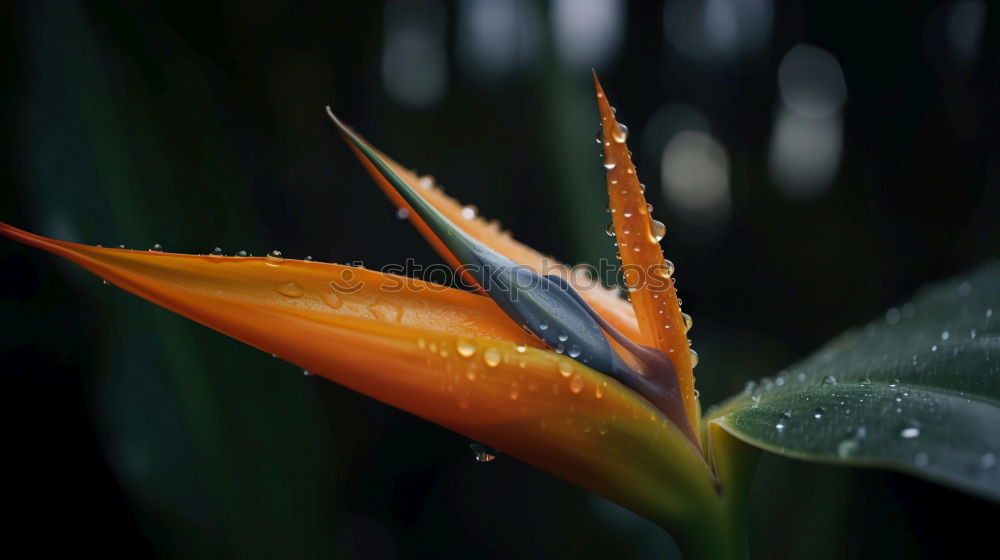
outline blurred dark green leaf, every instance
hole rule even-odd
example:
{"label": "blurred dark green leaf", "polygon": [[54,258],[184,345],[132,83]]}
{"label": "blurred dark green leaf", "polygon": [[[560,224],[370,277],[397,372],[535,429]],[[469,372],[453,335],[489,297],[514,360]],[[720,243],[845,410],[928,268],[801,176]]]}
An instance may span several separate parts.
{"label": "blurred dark green leaf", "polygon": [[812,357],[770,379],[749,385],[742,395],[723,405],[712,416],[738,437],[758,447],[795,458],[894,469],[938,481],[993,500],[1000,500],[1000,432],[992,428],[1000,425],[1000,323],[992,316],[1000,310],[1000,262],[991,262],[970,274],[925,289],[910,303],[888,310],[884,317],[836,339]]}
{"label": "blurred dark green leaf", "polygon": [[[327,412],[311,381],[303,379],[298,370],[100,284],[93,276],[62,268],[66,283],[87,303],[84,313],[93,315],[91,327],[97,331],[94,370],[85,380],[100,446],[150,542],[165,556],[271,558],[286,555],[307,558],[329,557],[337,551],[340,498],[328,478],[338,470]],[[32,7],[33,62],[41,71],[29,84],[33,103],[20,116],[21,132],[35,142],[26,164],[35,171],[30,191],[40,211],[39,220],[50,233],[81,242],[178,245],[196,243],[207,253],[214,240],[185,239],[182,224],[200,212],[223,213],[250,236],[256,219],[245,203],[246,182],[230,170],[234,140],[215,127],[208,91],[188,87],[181,95],[199,98],[205,114],[172,114],[170,101],[179,93],[155,84],[175,83],[168,75],[145,75],[141,65],[150,52],[109,53],[82,9],[72,3],[49,2]],[[178,176],[194,176],[206,186],[196,205],[172,195]],[[181,47],[162,42],[156,48],[170,51]],[[181,171],[177,163],[191,162]]]}

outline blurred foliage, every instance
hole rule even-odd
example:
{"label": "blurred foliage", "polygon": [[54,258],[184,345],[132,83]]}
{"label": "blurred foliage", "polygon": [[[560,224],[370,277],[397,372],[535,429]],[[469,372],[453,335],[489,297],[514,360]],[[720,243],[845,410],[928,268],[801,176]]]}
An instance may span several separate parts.
{"label": "blurred foliage", "polygon": [[[379,266],[411,257],[422,263],[441,262],[375,189],[322,114],[327,104],[400,162],[434,175],[455,196],[499,219],[523,241],[566,260],[593,260],[613,254],[603,231],[603,180],[593,136],[597,121],[586,72],[561,65],[546,37],[537,62],[496,83],[483,84],[460,72],[450,49],[445,96],[422,110],[400,105],[385,93],[380,73],[384,7],[377,3],[220,3],[191,9],[177,3],[17,2],[3,10],[3,156],[0,219],[40,233],[75,241],[194,252],[280,249],[287,255]],[[133,555],[219,557],[657,557],[671,553],[673,542],[649,523],[509,458],[475,465],[462,438],[320,380],[303,377],[295,368],[131,297],[41,254],[0,242],[5,415],[13,478],[14,540],[42,553],[93,548]],[[1000,98],[998,10],[988,10],[980,57],[966,68],[942,65],[926,23],[940,10],[936,3],[819,2],[776,7],[772,36],[764,51],[735,65],[707,65],[665,49],[659,2],[633,2],[627,7],[623,48],[600,70],[606,89],[638,140],[648,117],[666,102],[687,102],[703,112],[730,159],[733,213],[722,234],[704,238],[659,199],[658,162],[636,150],[639,172],[670,231],[663,246],[674,263],[702,362],[696,373],[707,406],[740,389],[746,380],[775,372],[841,331],[904,299],[925,282],[948,276],[997,255],[1000,237],[996,99]],[[754,492],[752,525],[759,557],[901,557],[971,548],[989,538],[971,530],[973,520],[997,515],[996,506],[899,475],[829,468],[765,456]],[[848,81],[840,171],[826,194],[810,202],[787,200],[770,183],[766,162],[780,57],[799,41],[816,44],[836,55]],[[457,7],[447,4],[445,18],[454,22]]]}

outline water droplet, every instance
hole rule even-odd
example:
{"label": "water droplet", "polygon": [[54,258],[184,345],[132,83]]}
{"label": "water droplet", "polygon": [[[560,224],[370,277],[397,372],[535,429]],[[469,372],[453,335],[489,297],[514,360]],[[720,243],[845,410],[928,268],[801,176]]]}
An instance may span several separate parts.
{"label": "water droplet", "polygon": [[313,261],[313,258],[311,256],[307,255],[303,260],[307,262],[309,262]]}
{"label": "water droplet", "polygon": [[303,370],[303,375],[307,376],[311,375],[309,371],[307,370]]}
{"label": "water droplet", "polygon": [[977,335],[977,330],[975,329],[971,329],[970,333],[970,337],[971,339],[975,339]]}
{"label": "water droplet", "polygon": [[814,418],[818,420],[821,419],[825,411],[824,407],[820,406],[816,407],[813,413]]}
{"label": "water droplet", "polygon": [[221,247],[216,246],[211,252],[212,255],[217,256],[222,256],[223,254]]}
{"label": "water droplet", "polygon": [[519,345],[515,348],[518,353],[525,353],[527,348],[525,345]]}
{"label": "water droplet", "polygon": [[821,383],[825,385],[834,385],[838,382],[837,381],[835,377],[831,375],[824,376]]}
{"label": "water droplet", "polygon": [[502,354],[497,348],[491,347],[486,349],[483,353],[483,360],[485,364],[489,367],[496,367],[502,360]]}
{"label": "water droplet", "polygon": [[782,412],[779,416],[775,426],[776,430],[783,431],[787,426],[788,421],[791,417],[791,413],[787,411],[786,412]]}
{"label": "water droplet", "polygon": [[124,244],[120,244],[116,247],[119,249],[125,249],[125,245]]}
{"label": "water droplet", "polygon": [[843,439],[838,445],[837,449],[837,453],[840,458],[848,458],[857,450],[858,446],[858,441],[854,439]]}
{"label": "water droplet", "polygon": [[544,331],[548,329],[549,328],[548,324],[544,323],[540,323],[538,326],[538,329],[542,331]]}
{"label": "water droplet", "polygon": [[270,266],[278,266],[282,263],[283,259],[281,252],[278,250],[273,250],[268,253],[265,259],[265,263]]}
{"label": "water droplet", "polygon": [[885,315],[885,320],[887,324],[894,324],[898,322],[900,318],[901,314],[898,308],[893,307],[888,310]]}
{"label": "water droplet", "polygon": [[697,352],[692,348],[693,349],[689,349],[692,369],[698,365],[699,361],[699,357]]}
{"label": "water droplet", "polygon": [[600,384],[595,385],[595,398],[599,399],[603,398],[607,384],[607,382],[603,382]]}
{"label": "water droplet", "polygon": [[334,291],[329,292],[321,292],[320,296],[324,303],[332,309],[339,309],[343,305],[343,301],[341,297]]}
{"label": "water droplet", "polygon": [[236,253],[236,256],[242,257],[246,257],[248,254],[245,250],[241,250]]}
{"label": "water droplet", "polygon": [[294,282],[281,284],[276,287],[276,291],[282,295],[292,298],[296,298],[300,297],[305,293],[303,288]]}
{"label": "water droplet", "polygon": [[666,274],[668,277],[672,277],[675,271],[675,265],[670,260],[664,259],[664,265],[666,268]]}
{"label": "water droplet", "polygon": [[983,454],[980,458],[979,464],[982,469],[990,469],[994,467],[997,463],[996,456],[992,453],[987,452]]}
{"label": "water droplet", "polygon": [[560,342],[564,342],[568,340],[569,336],[565,333],[560,333],[557,338]]}
{"label": "water droplet", "polygon": [[613,129],[612,134],[614,140],[618,143],[623,143],[626,141],[628,134],[628,129],[626,125],[619,123],[618,124],[617,128]]}
{"label": "water droplet", "polygon": [[462,356],[468,358],[475,354],[477,349],[475,342],[473,340],[465,338],[459,338],[456,344],[457,353]]}
{"label": "water droplet", "polygon": [[562,377],[567,378],[572,374],[573,370],[573,360],[566,358],[560,358],[557,363],[558,371]]}
{"label": "water droplet", "polygon": [[401,320],[403,309],[398,305],[379,300],[377,300],[366,308],[378,320],[388,322],[397,322]]}
{"label": "water droplet", "polygon": [[425,189],[429,189],[433,188],[435,181],[433,176],[425,175],[418,178],[418,185]]}
{"label": "water droplet", "polygon": [[693,326],[693,319],[689,314],[682,312],[681,314],[684,325],[685,332],[688,332]]}
{"label": "water droplet", "polygon": [[477,214],[477,209],[475,206],[467,205],[461,209],[461,216],[465,219],[470,220],[475,218]]}
{"label": "water droplet", "polygon": [[967,282],[963,282],[958,285],[957,290],[959,296],[964,297],[968,296],[971,292],[971,285]]}
{"label": "water droplet", "polygon": [[900,437],[907,439],[912,439],[920,436],[920,428],[916,426],[909,426],[900,430]]}
{"label": "water droplet", "polygon": [[162,252],[163,248],[161,244],[157,243],[151,247],[150,251],[161,252]]}
{"label": "water droplet", "polygon": [[470,448],[473,452],[475,460],[480,463],[487,463],[495,460],[499,453],[496,449],[489,447],[477,442],[470,442]]}
{"label": "water droplet", "polygon": [[580,347],[576,345],[570,345],[567,351],[567,355],[572,358],[576,358],[580,356],[582,352]]}
{"label": "water droplet", "polygon": [[616,167],[616,163],[611,161],[605,161],[604,166],[607,170],[611,170],[615,168]]}
{"label": "water droplet", "polygon": [[656,242],[660,242],[664,238],[666,234],[666,226],[661,222],[657,220],[653,219],[651,222],[650,230],[652,235]]}
{"label": "water droplet", "polygon": [[936,352],[938,350],[938,346],[936,345],[932,345],[931,350],[932,352]]}
{"label": "water droplet", "polygon": [[614,226],[613,221],[612,223],[608,223],[605,230],[606,234],[610,237],[615,237],[616,235]]}
{"label": "water droplet", "polygon": [[107,280],[102,280],[102,285],[106,286],[110,284],[109,283]]}
{"label": "water droplet", "polygon": [[577,394],[581,392],[584,388],[585,382],[583,378],[580,374],[575,374],[572,378],[569,385],[571,393]]}
{"label": "water droplet", "polygon": [[941,340],[944,341],[949,339],[950,338],[950,334],[949,331],[943,331],[941,334]]}
{"label": "water droplet", "polygon": [[400,220],[406,220],[410,215],[410,211],[406,208],[398,208],[395,213],[396,218]]}
{"label": "water droplet", "polygon": [[509,394],[511,400],[517,400],[519,397],[519,389],[518,385],[516,381],[511,383]]}
{"label": "water droplet", "polygon": [[869,386],[872,385],[872,381],[871,379],[866,377],[861,381],[861,385],[865,386]]}
{"label": "water droplet", "polygon": [[925,467],[929,462],[929,456],[923,452],[918,452],[914,458],[914,464],[919,467]]}

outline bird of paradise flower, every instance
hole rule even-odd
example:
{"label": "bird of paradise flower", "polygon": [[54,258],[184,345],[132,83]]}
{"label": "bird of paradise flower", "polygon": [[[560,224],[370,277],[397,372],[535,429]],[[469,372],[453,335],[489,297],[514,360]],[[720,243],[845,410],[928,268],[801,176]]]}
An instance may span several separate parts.
{"label": "bird of paradise flower", "polygon": [[[71,260],[125,290],[348,387],[463,434],[594,491],[671,529],[683,548],[700,556],[730,556],[745,549],[741,516],[744,481],[730,466],[748,459],[735,445],[720,444],[720,431],[703,429],[692,371],[698,360],[686,336],[691,319],[682,313],[672,279],[673,267],[658,248],[665,226],[652,219],[626,145],[626,129],[618,123],[595,75],[610,207],[630,302],[520,243],[480,218],[465,216],[461,205],[373,148],[330,113],[331,118],[376,182],[478,294],[362,268],[284,258],[276,251],[264,257],[177,254],[96,247],[52,240],[0,223],[0,234]],[[700,529],[714,519],[712,536]]]}
{"label": "bird of paradise flower", "polygon": [[[785,376],[754,385],[704,420],[692,374],[698,359],[687,337],[692,319],[681,311],[670,264],[659,247],[667,228],[652,218],[626,144],[627,135],[594,75],[611,222],[607,232],[615,237],[628,300],[520,243],[376,150],[330,112],[333,123],[380,187],[472,289],[468,291],[363,268],[284,258],[276,251],[264,257],[178,254],[95,247],[49,239],[0,223],[0,234],[68,259],[127,291],[352,389],[436,423],[569,480],[649,518],[671,532],[685,555],[700,558],[746,557],[748,545],[743,511],[756,450],[734,436],[760,447],[801,457],[850,462],[860,443],[857,434],[833,447],[780,440],[792,416],[784,407],[812,406],[843,391],[875,402],[889,398],[867,377],[841,390],[831,375],[817,385],[803,384],[825,370],[797,373],[797,389],[783,388]],[[975,473],[954,460],[928,469],[929,455],[920,450],[916,472],[994,498],[1000,496],[992,435],[967,430],[961,443],[965,452],[980,451]],[[981,294],[986,316],[969,315],[967,302],[951,325],[972,325],[984,335],[962,352],[977,364],[988,364],[998,267],[992,266],[958,285],[958,295]],[[999,416],[992,385],[980,385],[975,406],[955,407],[942,428],[953,428]],[[902,460],[920,429],[910,426],[902,432],[902,444],[872,447],[855,462],[915,470]],[[923,331],[912,331],[895,345],[923,344]],[[948,399],[954,383],[968,380],[950,375],[939,397]],[[952,445],[951,435],[941,432],[940,446]],[[923,379],[928,392],[943,382]],[[940,291],[929,294],[928,301],[944,301]],[[849,352],[857,340],[847,336]],[[884,386],[896,390],[898,378]]]}

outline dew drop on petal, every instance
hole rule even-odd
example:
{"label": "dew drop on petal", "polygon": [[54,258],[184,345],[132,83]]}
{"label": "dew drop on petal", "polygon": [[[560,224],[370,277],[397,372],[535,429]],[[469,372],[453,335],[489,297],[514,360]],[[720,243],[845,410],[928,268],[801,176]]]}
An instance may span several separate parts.
{"label": "dew drop on petal", "polygon": [[663,223],[655,219],[651,221],[651,233],[656,242],[660,242],[664,238],[666,234],[666,227]]}
{"label": "dew drop on petal", "polygon": [[334,290],[329,292],[321,292],[320,296],[322,300],[326,305],[332,309],[339,309],[343,304],[343,300]]}
{"label": "dew drop on petal", "polygon": [[404,310],[398,305],[379,300],[377,300],[366,308],[377,320],[388,322],[400,322]]}
{"label": "dew drop on petal", "polygon": [[300,297],[305,293],[303,288],[294,282],[280,284],[275,288],[278,293],[287,297],[294,298]]}
{"label": "dew drop on petal", "polygon": [[268,253],[265,260],[265,263],[270,266],[279,266],[283,261],[282,253],[278,250],[275,249]]}
{"label": "dew drop on petal", "polygon": [[562,377],[567,378],[573,373],[573,360],[566,358],[560,358],[557,364],[558,370]]}
{"label": "dew drop on petal", "polygon": [[626,125],[619,123],[618,124],[617,128],[612,131],[612,135],[615,142],[620,143],[624,143],[627,139],[628,133],[628,129]]}
{"label": "dew drop on petal", "polygon": [[494,347],[490,347],[485,350],[483,354],[483,360],[485,364],[489,367],[496,367],[502,360],[502,355],[500,351]]}
{"label": "dew drop on petal", "polygon": [[469,339],[465,338],[459,338],[456,344],[457,353],[463,357],[468,358],[475,354],[477,348],[475,342]]}

